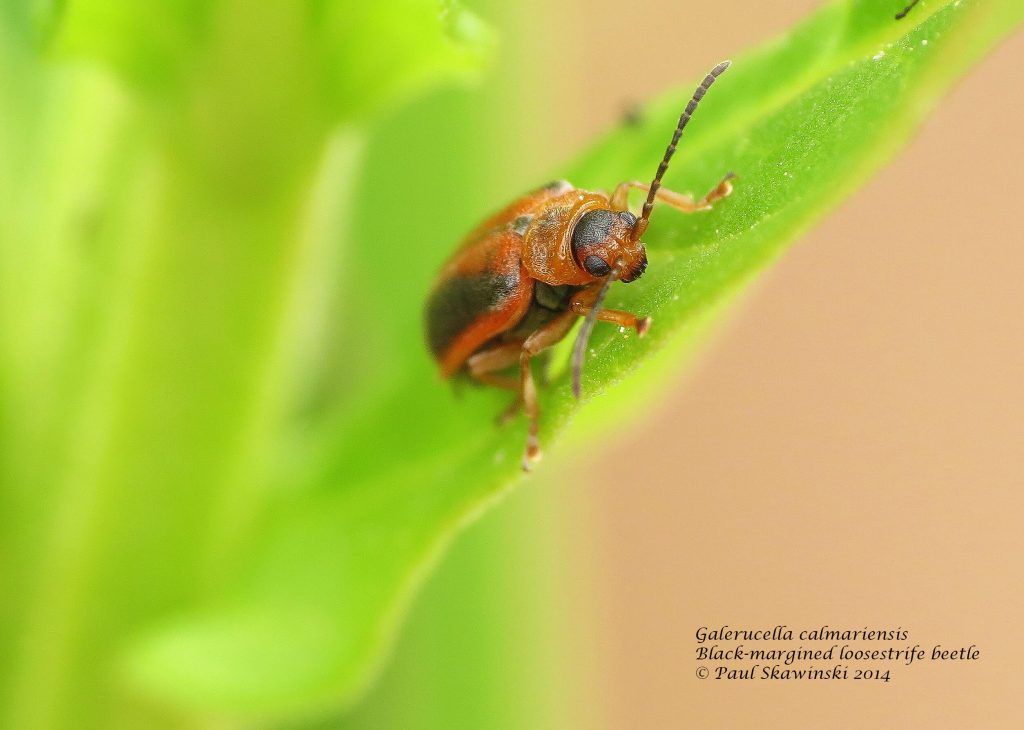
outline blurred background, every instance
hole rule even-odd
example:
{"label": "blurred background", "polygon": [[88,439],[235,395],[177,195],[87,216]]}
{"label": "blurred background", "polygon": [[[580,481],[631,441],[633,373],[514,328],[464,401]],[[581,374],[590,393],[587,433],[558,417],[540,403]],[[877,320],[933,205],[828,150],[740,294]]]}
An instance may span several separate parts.
{"label": "blurred background", "polygon": [[[1022,707],[1013,666],[1024,643],[1022,555],[1024,366],[1024,225],[1015,207],[1024,190],[1024,97],[1019,93],[1024,35],[1004,42],[962,81],[898,158],[805,237],[750,288],[691,367],[678,375],[654,407],[613,425],[598,438],[642,458],[596,466],[579,440],[549,451],[541,467],[459,535],[420,590],[373,685],[345,713],[332,708],[252,726],[347,728],[1016,727]],[[76,181],[63,186],[20,174],[0,179],[6,242],[38,234],[37,259],[10,246],[0,272],[8,366],[0,399],[0,469],[4,473],[0,630],[1,726],[87,727],[95,716],[119,727],[245,727],[247,720],[181,717],[134,698],[108,713],[105,683],[96,691],[89,658],[142,617],[218,595],[255,519],[239,484],[276,489],[288,470],[268,456],[273,420],[289,397],[314,414],[336,392],[343,409],[360,407],[360,371],[391,367],[378,354],[387,334],[352,328],[369,311],[422,293],[389,291],[388,268],[437,263],[437,251],[383,250],[377,262],[332,259],[321,245],[349,223],[360,241],[380,236],[381,216],[411,241],[424,221],[461,231],[520,192],[556,176],[567,162],[653,95],[698,77],[716,62],[777,35],[820,4],[809,0],[766,2],[466,0],[498,39],[490,67],[476,84],[407,84],[397,100],[375,106],[343,83],[325,109],[308,109],[303,66],[315,54],[297,42],[292,70],[237,52],[254,44],[275,58],[275,2],[253,15],[206,69],[211,83],[185,105],[174,94],[176,70],[162,61],[163,32],[154,47],[104,46],[103,61],[135,70],[118,81],[92,77],[41,125],[33,113],[59,97],[64,81],[37,74],[9,40],[38,3],[13,3],[2,15],[0,162],[9,170],[74,169]],[[921,645],[979,645],[979,661],[894,669],[891,683],[739,683],[697,679],[694,634],[697,627],[904,626]],[[266,370],[310,374],[293,393],[274,387],[250,402],[241,392],[265,373],[251,365],[266,349],[258,307],[274,305],[280,269],[312,284],[301,301],[346,336],[320,344],[317,321],[286,344],[297,359],[267,358]],[[121,302],[132,301],[157,325],[136,342],[142,363],[125,389],[126,413],[108,412],[77,385],[78,370],[101,373],[97,393],[121,375],[87,347],[98,333],[116,346],[128,339]],[[272,254],[274,239],[291,225],[301,180],[312,173],[326,128],[362,114],[374,121],[365,137],[332,136],[323,188],[335,197],[317,206],[299,252]],[[200,255],[188,262],[106,247],[106,239],[149,234],[147,218],[193,242]],[[86,261],[84,294],[63,286],[70,276],[51,245],[63,237],[50,203],[71,214]],[[87,430],[70,455],[28,450],[29,437],[72,431],[68,413],[116,428]],[[170,201],[196,218],[168,219],[153,194],[152,134],[170,160]],[[172,297],[133,298],[118,285],[148,266],[160,273],[146,283],[181,279]],[[129,212],[113,221],[94,215],[92,177],[126,181],[109,191]],[[6,384],[43,375],[50,355],[65,387],[34,401]],[[93,553],[74,554],[84,519],[117,504],[118,519],[88,527],[104,533]],[[74,313],[69,322],[53,316],[22,281],[38,274]],[[10,143],[66,127],[69,136],[38,160]],[[71,502],[37,500],[66,462],[74,464]],[[119,82],[137,91],[147,104],[141,125],[124,124]],[[64,665],[53,648],[83,625],[98,627]],[[196,146],[190,133],[208,125],[229,89],[228,121]],[[22,592],[39,582],[54,616],[20,608]],[[133,592],[112,616],[81,596]],[[43,536],[56,562],[17,562]],[[86,34],[61,40],[71,57],[99,43]],[[84,578],[77,563],[112,554],[120,558]],[[376,267],[336,296],[331,278]],[[105,19],[107,3],[70,3],[73,12]],[[155,27],[188,28],[170,11],[147,16]],[[105,439],[144,460],[103,459]],[[59,358],[46,350],[57,330],[74,335]],[[38,361],[15,352],[16,335],[42,353]],[[211,495],[201,477],[209,471],[226,487]],[[297,460],[307,447],[300,439],[280,450]],[[422,344],[410,340],[398,354],[413,351],[430,367]],[[363,170],[358,180],[330,176],[348,167]],[[99,473],[97,492],[74,488]],[[308,363],[322,360],[335,369],[326,376]],[[95,292],[114,291],[112,312]],[[246,232],[219,247],[222,231]],[[246,4],[225,2],[224,18]],[[363,43],[343,33],[334,45]],[[239,322],[234,340],[220,326]]]}

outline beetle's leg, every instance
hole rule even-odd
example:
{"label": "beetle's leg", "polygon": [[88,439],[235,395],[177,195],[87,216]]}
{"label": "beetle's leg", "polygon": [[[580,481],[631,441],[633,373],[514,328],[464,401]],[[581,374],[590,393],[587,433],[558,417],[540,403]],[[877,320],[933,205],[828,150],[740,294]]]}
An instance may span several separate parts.
{"label": "beetle's leg", "polygon": [[[635,329],[639,337],[643,337],[650,328],[652,320],[649,316],[641,317],[625,311],[610,309],[601,309],[597,315],[597,320],[613,323],[626,328]],[[596,289],[584,289],[573,296],[570,305],[570,311],[577,316],[585,317],[591,310],[593,302],[596,296]]]}
{"label": "beetle's leg", "polygon": [[479,382],[518,392],[516,397],[496,420],[503,425],[516,415],[522,406],[521,385],[520,379],[512,376],[495,375],[495,371],[503,370],[517,364],[524,344],[522,340],[513,340],[499,344],[475,354],[467,360],[467,367],[470,375]]}
{"label": "beetle's leg", "polygon": [[469,373],[475,379],[483,383],[511,390],[518,390],[520,386],[519,380],[513,377],[505,377],[493,374],[517,364],[522,348],[523,340],[511,340],[480,351],[471,356],[466,362]]}
{"label": "beetle's leg", "polygon": [[538,438],[539,424],[539,408],[535,384],[530,366],[530,360],[542,351],[563,339],[575,323],[577,315],[570,311],[558,316],[530,335],[522,345],[520,356],[521,395],[523,406],[529,421],[527,444],[522,463],[523,469],[529,471],[531,463],[539,459],[541,454]]}
{"label": "beetle's leg", "polygon": [[[663,202],[680,211],[690,213],[700,211],[710,210],[714,203],[726,197],[731,193],[733,188],[731,181],[735,176],[731,171],[710,191],[703,198],[695,201],[692,196],[675,192],[663,187],[659,188],[656,194],[656,199]],[[621,182],[615,189],[610,200],[610,205],[614,210],[623,211],[628,210],[628,194],[631,187],[649,192],[650,184],[638,181]]]}
{"label": "beetle's leg", "polygon": [[489,385],[508,390],[519,390],[519,381],[515,377],[496,375],[492,373],[481,372],[483,373],[471,373],[472,377],[482,384]]}
{"label": "beetle's leg", "polygon": [[[617,324],[622,327],[636,330],[638,336],[642,337],[649,331],[652,321],[650,316],[641,317],[621,310],[603,309],[597,314],[597,320]],[[582,317],[587,315],[591,310],[591,306],[579,303],[573,303],[570,310],[575,314]]]}

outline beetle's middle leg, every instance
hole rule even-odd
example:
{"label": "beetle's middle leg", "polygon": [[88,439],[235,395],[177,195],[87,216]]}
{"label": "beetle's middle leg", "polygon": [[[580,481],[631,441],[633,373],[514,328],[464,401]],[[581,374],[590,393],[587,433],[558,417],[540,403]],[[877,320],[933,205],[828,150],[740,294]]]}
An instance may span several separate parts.
{"label": "beetle's middle leg", "polygon": [[[735,176],[731,171],[711,190],[699,200],[694,200],[692,196],[675,192],[663,187],[659,188],[656,194],[656,200],[663,202],[678,210],[688,213],[710,210],[714,203],[728,196],[734,190],[731,181]],[[628,194],[630,189],[634,188],[649,192],[650,184],[639,181],[621,182],[615,189],[610,200],[611,207],[618,211],[624,211],[628,209]]]}
{"label": "beetle's middle leg", "polygon": [[531,464],[539,459],[541,454],[538,437],[539,429],[539,408],[535,383],[530,365],[531,359],[549,347],[562,340],[575,324],[577,316],[573,311],[566,311],[548,322],[529,336],[522,344],[520,355],[521,396],[524,409],[529,421],[527,444],[522,463],[523,469],[528,471]]}

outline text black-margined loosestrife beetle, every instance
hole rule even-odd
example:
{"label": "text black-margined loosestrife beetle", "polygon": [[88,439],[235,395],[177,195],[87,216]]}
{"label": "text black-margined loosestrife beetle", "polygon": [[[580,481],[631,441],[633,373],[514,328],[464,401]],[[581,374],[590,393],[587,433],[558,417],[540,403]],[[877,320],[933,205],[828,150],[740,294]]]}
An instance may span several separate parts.
{"label": "text black-margined loosestrife beetle", "polygon": [[[642,337],[651,326],[651,318],[601,307],[612,281],[632,282],[642,275],[648,263],[642,240],[656,199],[682,212],[708,211],[714,202],[730,195],[732,172],[699,201],[659,186],[682,132],[707,89],[729,66],[728,60],[715,67],[701,82],[682,114],[651,185],[636,181],[620,183],[611,194],[578,190],[566,181],[556,181],[519,199],[472,231],[439,273],[426,306],[427,341],[445,379],[463,371],[480,382],[519,392],[509,414],[522,407],[530,422],[523,464],[524,470],[539,457],[537,393],[530,365],[532,357],[563,339],[580,316],[585,318],[573,348],[573,390],[578,398],[583,356],[596,319],[632,328]],[[648,192],[639,218],[628,210],[628,192],[635,187]],[[518,377],[499,373],[518,364]]]}

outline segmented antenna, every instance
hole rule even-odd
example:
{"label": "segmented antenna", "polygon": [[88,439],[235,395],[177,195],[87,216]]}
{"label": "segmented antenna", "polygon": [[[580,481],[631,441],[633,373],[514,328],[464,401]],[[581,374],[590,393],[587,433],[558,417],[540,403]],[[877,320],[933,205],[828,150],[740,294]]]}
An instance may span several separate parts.
{"label": "segmented antenna", "polygon": [[704,95],[717,78],[730,66],[731,61],[724,61],[713,68],[697,88],[680,117],[671,141],[659,166],[650,188],[642,210],[642,215],[634,229],[634,240],[638,240],[646,228],[652,211],[655,198],[660,187],[662,178],[676,149],[677,144],[683,131]]}
{"label": "segmented antenna", "polygon": [[602,308],[603,302],[612,283],[619,278],[622,268],[622,263],[620,258],[602,286],[597,296],[585,318],[580,328],[573,346],[572,361],[572,388],[574,396],[578,400],[581,396],[581,375],[587,346],[598,315]]}
{"label": "segmented antenna", "polygon": [[904,18],[919,1],[920,0],[912,0],[908,5],[895,15],[895,20],[900,20]]}

